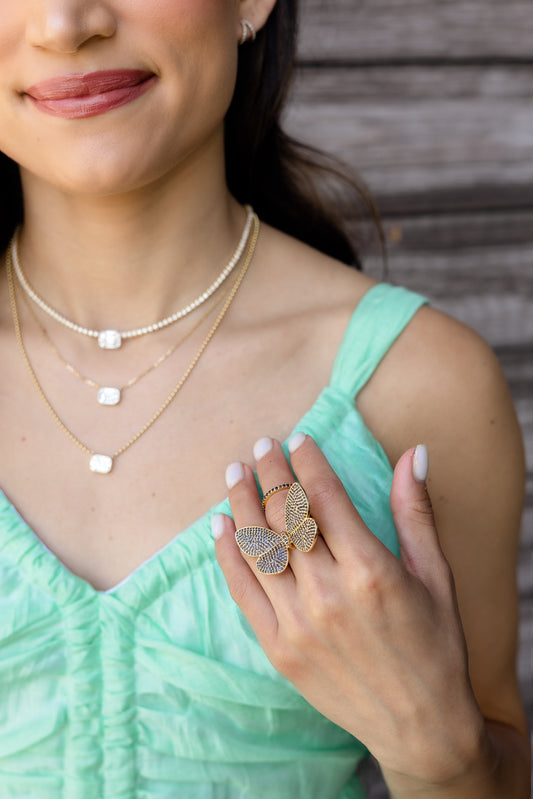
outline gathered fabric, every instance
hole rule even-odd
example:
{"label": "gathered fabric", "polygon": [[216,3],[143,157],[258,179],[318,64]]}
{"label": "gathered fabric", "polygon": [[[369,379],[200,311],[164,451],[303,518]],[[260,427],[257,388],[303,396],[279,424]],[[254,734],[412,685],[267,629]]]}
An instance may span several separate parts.
{"label": "gathered fabric", "polygon": [[[0,497],[0,796],[4,799],[293,799],[363,799],[365,793],[354,772],[368,752],[358,740],[319,714],[269,663],[247,621],[231,598],[214,553],[210,524],[213,513],[232,513],[227,498],[216,505],[113,589],[101,593],[71,572],[46,548],[2,493]],[[369,528],[397,556],[399,547],[388,503],[393,471],[383,450],[363,422],[354,400],[390,347],[425,300],[401,288],[380,283],[368,291],[355,310],[334,363],[331,381],[295,428],[312,435],[329,460]]]}

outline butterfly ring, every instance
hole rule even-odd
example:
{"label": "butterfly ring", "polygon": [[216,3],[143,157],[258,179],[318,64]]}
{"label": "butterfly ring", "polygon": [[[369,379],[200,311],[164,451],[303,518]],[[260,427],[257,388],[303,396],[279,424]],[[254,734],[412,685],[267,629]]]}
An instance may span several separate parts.
{"label": "butterfly ring", "polygon": [[310,552],[317,540],[318,530],[316,522],[309,514],[309,500],[304,490],[300,484],[295,481],[289,488],[285,504],[285,531],[278,533],[268,528],[257,526],[248,526],[237,529],[235,535],[236,541],[241,551],[246,555],[257,558],[256,566],[259,573],[267,575],[282,573],[287,567],[289,563],[289,549],[297,549],[303,552]]}

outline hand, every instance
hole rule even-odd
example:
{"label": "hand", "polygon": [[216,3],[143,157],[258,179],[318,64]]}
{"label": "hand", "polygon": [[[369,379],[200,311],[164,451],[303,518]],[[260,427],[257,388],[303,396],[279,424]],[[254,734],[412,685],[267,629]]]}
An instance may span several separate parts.
{"label": "hand", "polygon": [[[440,547],[424,479],[415,479],[413,472],[414,448],[403,455],[395,469],[390,502],[401,548],[401,560],[396,559],[367,528],[323,454],[310,437],[297,434],[292,439],[291,467],[309,497],[311,512],[322,533],[311,553],[291,549],[289,567],[280,575],[259,575],[253,558],[244,558],[234,540],[235,524],[224,515],[215,520],[217,556],[233,597],[250,623],[269,660],[317,710],[358,738],[377,758],[385,772],[405,776],[422,785],[441,785],[460,776],[480,752],[486,728],[469,683],[466,652],[451,572]],[[237,527],[256,525],[283,531],[286,491],[273,495],[264,513],[250,466],[234,463],[230,469],[230,500]],[[273,486],[295,480],[278,442],[262,440],[263,450],[269,449],[257,462],[257,472],[264,493]],[[417,460],[426,453],[423,447],[417,451]]]}

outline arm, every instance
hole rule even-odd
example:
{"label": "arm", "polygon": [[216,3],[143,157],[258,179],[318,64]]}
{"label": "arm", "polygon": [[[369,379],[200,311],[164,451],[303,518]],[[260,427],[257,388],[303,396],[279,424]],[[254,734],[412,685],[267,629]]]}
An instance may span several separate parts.
{"label": "arm", "polygon": [[[382,441],[393,464],[405,448],[419,439],[427,442],[431,452],[431,473],[428,485],[442,548],[453,572],[463,628],[468,645],[469,673],[476,699],[487,722],[487,756],[494,769],[494,789],[480,788],[481,796],[529,796],[529,742],[516,676],[518,609],[516,589],[516,560],[524,487],[524,461],[521,436],[508,390],[493,352],[475,333],[441,314],[426,309],[420,312],[400,338],[358,404],[375,435]],[[395,404],[385,414],[381,396],[390,396],[394,387]],[[453,797],[475,797],[474,788],[454,789]],[[392,792],[403,784],[401,778],[385,775]],[[401,380],[400,366],[410,374],[409,384]]]}
{"label": "arm", "polygon": [[[254,628],[270,660],[317,709],[361,739],[378,758],[394,798],[489,799],[525,799],[529,794],[528,747],[514,672],[516,606],[513,571],[522,485],[522,460],[515,420],[500,375],[487,351],[474,336],[430,311],[422,313],[391,351],[359,403],[369,422],[394,462],[406,443],[426,439],[436,459],[430,488],[446,554],[456,570],[457,591],[438,540],[426,488],[412,479],[412,449],[397,461],[391,500],[402,551],[402,562],[395,560],[366,528],[314,443],[309,439],[292,455],[291,465],[309,495],[323,538],[312,553],[293,558],[290,573],[258,579],[236,550],[232,535],[222,537],[216,547],[232,593]],[[243,480],[229,492],[237,524],[266,524],[248,466]],[[259,480],[267,486],[292,479],[278,444],[271,455],[258,463]],[[457,604],[458,595],[470,654],[470,672]],[[268,524],[275,525],[275,497],[269,504]],[[395,396],[396,416],[385,398]],[[450,343],[451,325],[460,341]],[[458,364],[456,344],[461,344],[462,357]],[[483,424],[496,431],[491,437]]]}

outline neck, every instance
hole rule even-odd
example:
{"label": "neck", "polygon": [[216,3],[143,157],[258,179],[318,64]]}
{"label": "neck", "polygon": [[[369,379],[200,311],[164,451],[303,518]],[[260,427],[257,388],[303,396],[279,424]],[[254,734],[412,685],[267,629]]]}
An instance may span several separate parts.
{"label": "neck", "polygon": [[79,325],[99,329],[110,327],[126,329],[150,324],[171,314],[194,299],[210,285],[233,255],[245,224],[245,213],[229,194],[222,175],[205,183],[169,176],[148,187],[122,195],[103,197],[72,196],[41,183],[32,176],[22,175],[25,194],[25,223],[20,235],[19,250],[21,265],[29,283],[47,303]]}

